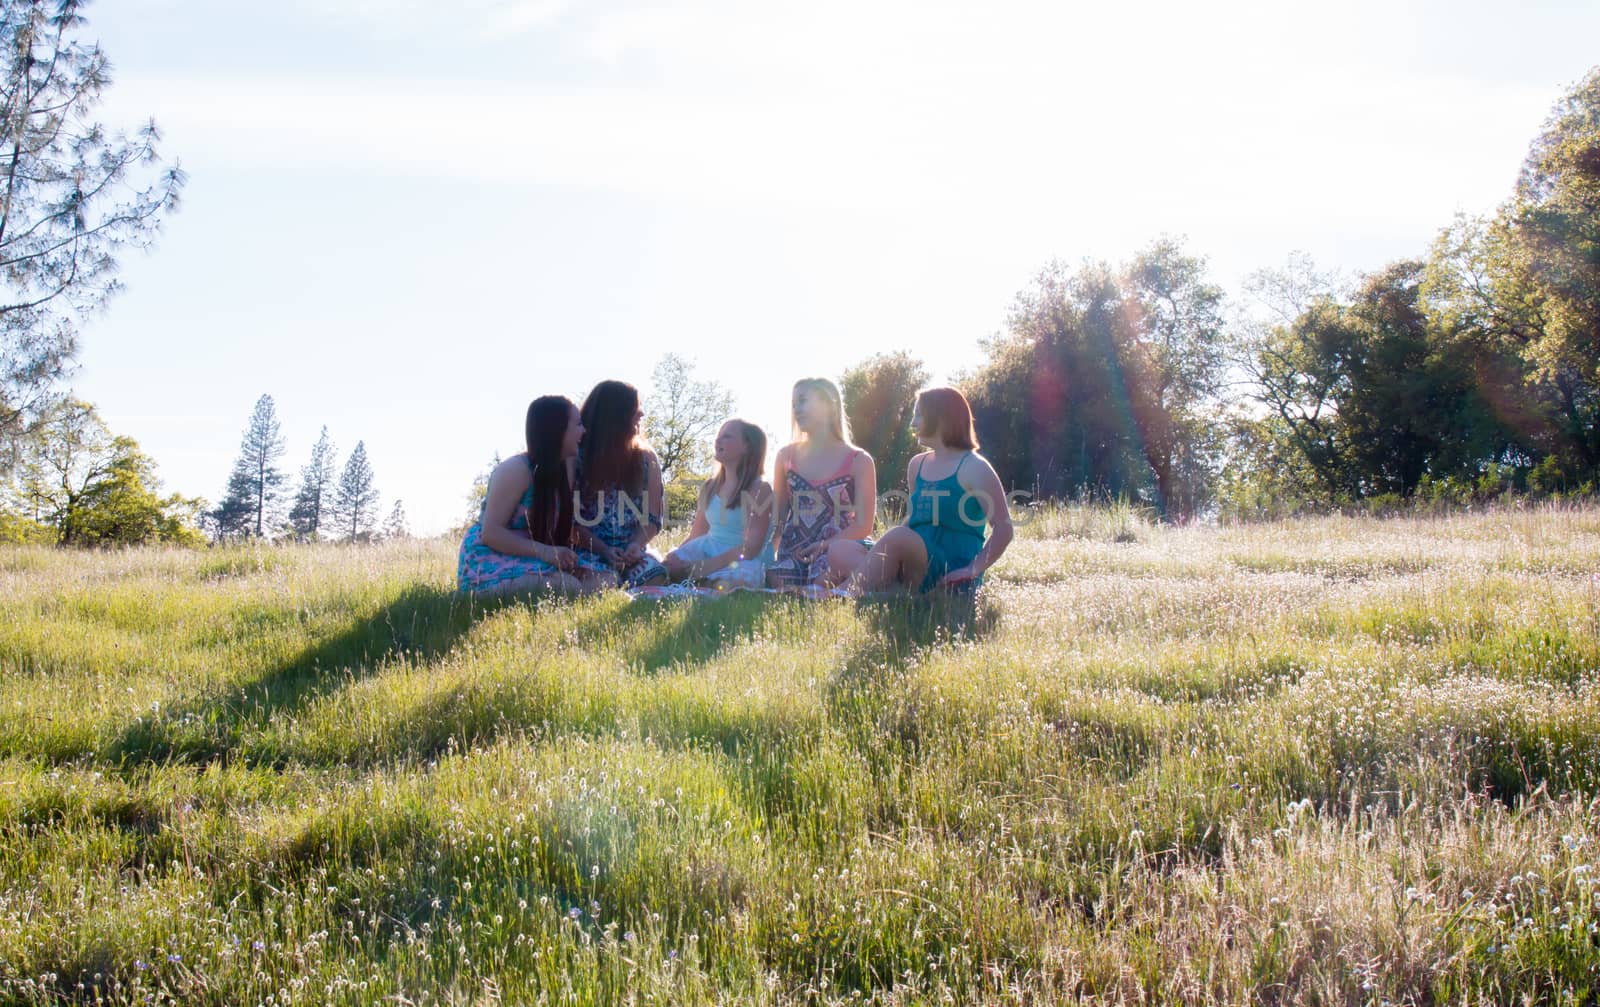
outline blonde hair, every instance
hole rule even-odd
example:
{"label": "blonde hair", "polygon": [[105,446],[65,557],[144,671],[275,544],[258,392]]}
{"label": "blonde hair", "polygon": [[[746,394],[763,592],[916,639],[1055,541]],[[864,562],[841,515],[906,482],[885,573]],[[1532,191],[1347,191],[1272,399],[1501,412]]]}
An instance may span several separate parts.
{"label": "blonde hair", "polygon": [[[794,384],[790,402],[801,393],[806,392],[819,395],[829,404],[829,429],[841,442],[853,447],[848,419],[844,412],[841,393],[834,382],[826,378],[815,377],[801,379]],[[793,439],[797,441],[802,440],[805,435],[796,421],[792,429]]]}

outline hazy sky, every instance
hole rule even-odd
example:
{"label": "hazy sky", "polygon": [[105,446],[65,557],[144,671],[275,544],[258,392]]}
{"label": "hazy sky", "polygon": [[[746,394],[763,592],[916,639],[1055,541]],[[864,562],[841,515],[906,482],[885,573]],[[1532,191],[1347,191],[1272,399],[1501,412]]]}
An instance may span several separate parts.
{"label": "hazy sky", "polygon": [[296,474],[324,423],[344,454],[364,439],[387,508],[402,497],[415,531],[437,532],[461,520],[468,486],[493,453],[518,451],[526,402],[550,391],[580,398],[596,380],[614,376],[645,387],[656,358],[677,351],[735,391],[739,412],[786,440],[788,387],[800,375],[833,375],[875,352],[911,349],[942,378],[982,360],[978,341],[1000,329],[1013,297],[1050,258],[1119,260],[1163,233],[1182,237],[1232,293],[1243,275],[1305,249],[1323,266],[1353,273],[1421,252],[1456,211],[1487,212],[1508,195],[1522,156],[1555,101],[1595,63],[1600,6],[1589,2],[1271,3],[671,3],[460,0],[452,7],[415,0],[277,1],[102,0],[86,11],[117,72],[102,120],[129,127],[153,115],[191,181],[155,252],[124,257],[126,292],[86,328],[76,390],[155,457],[168,489],[218,498],[256,397],[274,395]]}

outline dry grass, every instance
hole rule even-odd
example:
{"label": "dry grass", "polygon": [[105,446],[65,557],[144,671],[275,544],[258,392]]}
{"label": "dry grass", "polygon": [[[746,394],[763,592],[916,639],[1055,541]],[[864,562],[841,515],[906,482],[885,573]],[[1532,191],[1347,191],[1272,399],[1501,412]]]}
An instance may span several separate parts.
{"label": "dry grass", "polygon": [[753,596],[666,605],[611,599],[476,604],[451,592],[454,543],[90,555],[18,548],[0,554],[0,1000],[129,1003],[827,1003],[1423,1003],[1594,1002],[1600,961],[1594,893],[1599,810],[1600,511],[1576,508],[1400,520],[1329,518],[1226,528],[1154,526],[1132,511],[1038,514],[997,569],[978,612],[928,604],[815,604]]}

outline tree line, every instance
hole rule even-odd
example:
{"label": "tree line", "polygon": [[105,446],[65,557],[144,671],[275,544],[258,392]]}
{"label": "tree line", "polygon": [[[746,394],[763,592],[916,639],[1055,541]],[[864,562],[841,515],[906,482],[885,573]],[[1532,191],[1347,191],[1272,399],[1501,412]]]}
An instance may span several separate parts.
{"label": "tree line", "polygon": [[[1052,263],[1015,299],[1004,330],[985,343],[986,362],[956,380],[971,396],[987,455],[1008,484],[1048,498],[1137,500],[1176,518],[1209,513],[1246,517],[1345,506],[1381,507],[1415,501],[1476,502],[1509,493],[1592,496],[1600,487],[1600,71],[1599,67],[1560,100],[1532,145],[1510,196],[1491,216],[1458,218],[1421,254],[1346,282],[1319,272],[1304,255],[1248,278],[1244,299],[1231,303],[1206,275],[1205,262],[1171,239],[1158,240],[1122,265]],[[928,377],[923,365],[904,353],[877,356],[849,370],[842,382],[852,426],[865,446],[893,473],[912,449],[906,424],[912,394]]]}
{"label": "tree line", "polygon": [[[1288,510],[1490,499],[1506,494],[1591,495],[1600,490],[1600,74],[1599,67],[1562,97],[1532,144],[1507,201],[1486,217],[1459,217],[1414,257],[1348,280],[1320,272],[1304,256],[1249,277],[1241,298],[1229,299],[1180,241],[1162,238],[1122,263],[1048,264],[1019,295],[978,366],[954,379],[971,397],[987,454],[1008,485],[1049,499],[1132,499],[1171,517],[1274,515]],[[377,528],[378,496],[362,442],[339,468],[325,428],[292,490],[279,464],[285,450],[270,395],[258,401],[218,506],[161,490],[154,463],[131,438],[112,434],[93,406],[64,391],[77,351],[77,323],[114,295],[117,252],[152,245],[185,184],[184,172],[163,160],[153,122],[130,132],[106,128],[93,115],[110,80],[106,54],[81,38],[80,0],[2,0],[0,9],[0,262],[0,539],[85,545],[280,536],[364,540],[405,530],[402,504]],[[894,352],[850,367],[841,382],[852,427],[886,473],[899,473],[916,445],[908,426],[911,400],[930,375],[914,356]],[[674,355],[658,366],[646,425],[669,475],[702,471],[710,434],[731,409],[731,396]]]}
{"label": "tree line", "polygon": [[363,441],[358,441],[341,468],[336,465],[336,449],[324,425],[291,495],[288,491],[289,478],[279,464],[287,449],[271,395],[263,395],[257,400],[241,440],[240,450],[218,505],[204,514],[205,526],[215,540],[285,537],[306,541],[329,539],[360,542],[409,537],[403,502],[397,499],[381,527],[377,524],[380,496]]}

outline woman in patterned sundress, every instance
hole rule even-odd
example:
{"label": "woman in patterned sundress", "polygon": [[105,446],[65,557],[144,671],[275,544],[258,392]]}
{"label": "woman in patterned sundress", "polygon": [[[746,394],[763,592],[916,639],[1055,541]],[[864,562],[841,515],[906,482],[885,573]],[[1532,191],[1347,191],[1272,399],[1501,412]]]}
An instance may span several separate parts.
{"label": "woman in patterned sundress", "polygon": [[466,532],[458,556],[458,587],[462,592],[493,594],[527,590],[593,591],[616,584],[614,577],[582,569],[572,546],[573,519],[569,467],[585,431],[577,407],[563,396],[544,396],[529,405],[525,427],[527,451],[508,458],[491,473],[480,518]]}
{"label": "woman in patterned sundress", "polygon": [[795,441],[779,450],[774,462],[774,526],[780,529],[775,559],[768,569],[768,585],[777,589],[831,588],[848,578],[864,559],[873,544],[870,536],[875,518],[876,472],[872,455],[850,443],[848,426],[837,385],[825,378],[807,378],[795,383],[792,402]]}
{"label": "woman in patterned sundress", "polygon": [[588,433],[580,447],[577,462],[578,491],[575,536],[578,546],[578,565],[589,570],[615,573],[623,587],[632,588],[664,583],[668,574],[658,555],[646,547],[663,526],[665,499],[659,461],[638,435],[642,414],[637,390],[626,382],[602,380],[587,396],[580,416]]}

